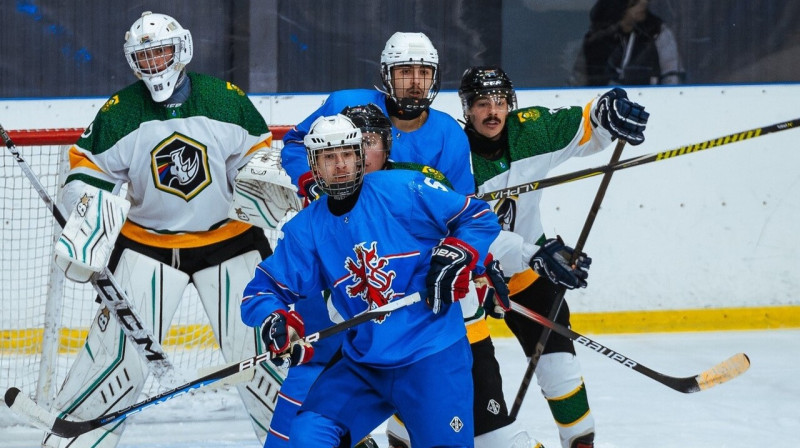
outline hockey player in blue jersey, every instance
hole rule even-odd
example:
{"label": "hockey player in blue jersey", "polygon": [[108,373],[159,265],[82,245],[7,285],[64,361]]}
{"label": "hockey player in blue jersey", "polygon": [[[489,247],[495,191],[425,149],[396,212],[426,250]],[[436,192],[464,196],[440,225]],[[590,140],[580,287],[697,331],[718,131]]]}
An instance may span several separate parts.
{"label": "hockey player in blue jersey", "polygon": [[330,288],[332,303],[345,319],[398,297],[420,293],[426,303],[417,303],[352,329],[345,334],[340,357],[329,365],[313,385],[290,431],[291,446],[347,446],[364,436],[396,411],[404,418],[415,446],[472,446],[473,429],[470,367],[472,361],[460,307],[451,305],[465,295],[472,271],[481,274],[488,247],[500,232],[498,223],[486,204],[457,193],[418,172],[402,170],[379,171],[364,177],[364,153],[361,148],[361,132],[346,116],[319,117],[304,140],[314,180],[327,197],[310,205],[284,226],[284,236],[272,256],[261,262],[245,292],[241,313],[246,324],[262,328],[262,335],[271,351],[281,354],[294,365],[310,360],[314,349],[297,341],[305,333],[302,317],[288,305],[305,300],[320,300],[319,291]]}
{"label": "hockey player in blue jersey", "polygon": [[393,128],[393,140],[392,158],[397,161],[412,162],[436,168],[448,178],[458,193],[473,194],[475,188],[470,161],[469,144],[458,122],[446,113],[430,108],[431,103],[440,89],[440,75],[438,53],[425,34],[398,32],[389,38],[380,57],[382,86],[383,90],[357,89],[333,92],[319,108],[285,135],[281,157],[283,166],[307,200],[315,200],[319,195],[307,161],[303,139],[312,124],[318,117],[339,114],[345,107],[375,103],[390,118]]}
{"label": "hockey player in blue jersey", "polygon": [[[280,389],[264,448],[285,448],[290,446],[289,437],[290,427],[312,384],[341,345],[343,334],[337,334],[314,343],[314,357],[308,362],[291,368]],[[349,107],[342,111],[361,131],[362,139],[361,147],[364,154],[364,174],[385,168],[389,163],[388,158],[392,146],[391,123],[377,105]],[[295,310],[303,317],[306,331],[310,333],[316,332],[332,325],[331,313],[325,303],[319,300],[303,300],[295,305]],[[364,448],[376,446],[371,438],[367,438],[355,447]],[[402,167],[412,168],[411,164],[402,164]],[[329,292],[322,292],[323,296],[329,296]]]}

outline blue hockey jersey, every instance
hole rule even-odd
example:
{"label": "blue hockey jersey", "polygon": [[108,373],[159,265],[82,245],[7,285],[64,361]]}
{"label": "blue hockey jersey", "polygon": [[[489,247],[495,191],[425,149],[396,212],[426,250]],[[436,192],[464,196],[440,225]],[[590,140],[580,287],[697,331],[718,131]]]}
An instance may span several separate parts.
{"label": "blue hockey jersey", "polygon": [[[427,120],[419,129],[412,132],[403,132],[393,127],[393,141],[390,158],[394,161],[403,162],[411,162],[432,167],[443,173],[452,184],[457,192],[467,195],[474,194],[475,188],[468,140],[460,125],[450,115],[430,108]],[[309,131],[315,119],[321,116],[329,116],[338,114],[346,107],[373,103],[380,107],[387,116],[386,96],[382,91],[365,89],[334,91],[319,108],[303,121],[297,125],[284,136],[284,146],[281,156],[283,168],[287,171],[293,182],[297,185],[298,178],[309,170],[303,138]]]}
{"label": "blue hockey jersey", "polygon": [[[478,270],[500,228],[494,215],[486,203],[452,191],[420,172],[401,170],[377,171],[366,176],[356,204],[349,212],[337,217],[329,211],[326,199],[313,202],[284,226],[284,237],[273,253],[258,266],[255,276],[245,289],[241,316],[246,324],[258,327],[271,312],[301,300],[322,300],[319,291],[330,288],[334,305],[345,319],[400,297],[418,293],[424,298],[432,248],[448,235],[464,241],[479,252]],[[435,316],[424,300],[360,325],[347,332],[342,348],[344,355],[359,362],[376,367],[395,367],[409,364],[446,348],[466,335],[460,306],[450,306]]]}

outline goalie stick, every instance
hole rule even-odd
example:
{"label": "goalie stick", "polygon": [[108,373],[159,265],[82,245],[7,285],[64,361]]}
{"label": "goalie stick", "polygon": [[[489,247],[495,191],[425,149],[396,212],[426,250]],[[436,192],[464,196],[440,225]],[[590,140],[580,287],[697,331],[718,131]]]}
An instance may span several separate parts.
{"label": "goalie stick", "polygon": [[653,370],[616,351],[547,318],[511,300],[510,304],[512,310],[596,352],[679,392],[686,393],[692,393],[702,391],[723,383],[735,378],[749,369],[750,361],[746,354],[738,353],[695,376],[683,377],[675,377],[666,375]]}
{"label": "goalie stick", "polygon": [[513,196],[599,175],[608,172],[614,171],[703,151],[732,143],[744,141],[772,133],[794,128],[800,125],[800,118],[790,120],[762,127],[739,132],[693,144],[682,146],[678,148],[632,158],[599,167],[580,170],[574,172],[543,179],[498,190],[475,194],[477,198],[485,200],[494,200]]}
{"label": "goalie stick", "polygon": [[[162,384],[173,386],[183,382],[176,375],[175,370],[157,339],[144,323],[138,312],[134,309],[123,290],[106,266],[103,271],[93,275],[90,281],[104,305],[111,313],[119,323],[122,330],[144,360],[148,368],[154,376]],[[32,185],[46,205],[59,225],[63,228],[66,223],[66,219],[36,175],[20,153],[4,128],[0,124],[0,136],[14,158],[17,162]]]}
{"label": "goalie stick", "polygon": [[[222,368],[207,375],[147,399],[126,408],[89,420],[79,421],[67,420],[57,416],[41,407],[15,387],[9,388],[4,395],[5,403],[11,410],[39,428],[63,438],[73,438],[99,427],[122,420],[147,408],[160,404],[221,380],[232,375],[236,375],[276,356],[269,351]],[[385,305],[365,311],[345,321],[304,337],[304,342],[311,343],[333,335],[375,318],[421,301],[418,293],[393,301]]]}
{"label": "goalie stick", "polygon": [[[589,234],[600,208],[612,176],[614,171],[610,170],[603,173],[603,177],[584,224],[569,261],[572,266],[582,252]],[[538,363],[550,335],[551,329],[546,327],[542,332],[535,346],[534,350],[523,377],[509,415],[512,419],[516,419]],[[560,286],[549,313],[549,320],[554,321],[557,317],[563,305],[566,287]],[[610,159],[609,166],[612,166],[618,162],[627,141],[620,139],[617,143]]]}

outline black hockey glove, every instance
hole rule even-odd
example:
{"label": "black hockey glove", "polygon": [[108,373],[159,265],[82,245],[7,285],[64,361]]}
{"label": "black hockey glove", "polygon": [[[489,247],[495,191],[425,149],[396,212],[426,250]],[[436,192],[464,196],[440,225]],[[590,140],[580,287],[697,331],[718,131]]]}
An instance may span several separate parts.
{"label": "black hockey glove", "polygon": [[505,282],[504,275],[499,261],[493,259],[491,253],[487,258],[485,265],[486,268],[484,274],[478,276],[473,280],[475,283],[479,302],[489,316],[498,319],[502,319],[506,311],[510,309],[509,289]]}
{"label": "black hockey glove", "polygon": [[593,115],[593,119],[595,126],[599,125],[610,132],[612,136],[626,141],[633,145],[639,145],[645,141],[644,132],[649,115],[642,106],[629,100],[625,91],[620,88],[615,88],[599,97]]}
{"label": "black hockey glove", "polygon": [[451,304],[463,298],[468,292],[471,273],[475,267],[478,255],[476,250],[463,241],[452,237],[447,237],[440,245],[433,248],[428,274],[426,278],[427,294],[426,303],[431,307],[434,314],[438,314],[445,304]]}
{"label": "black hockey glove", "polygon": [[294,311],[277,310],[269,315],[263,323],[261,332],[262,338],[270,351],[278,356],[270,360],[276,365],[286,367],[302,364],[309,361],[314,353],[314,348],[302,339],[305,335],[304,324],[299,314]]}
{"label": "black hockey glove", "polygon": [[534,255],[531,260],[530,264],[533,270],[537,272],[540,276],[547,278],[554,284],[560,284],[568,289],[583,288],[587,286],[588,270],[591,263],[591,258],[582,253],[578,256],[574,266],[570,266],[569,261],[574,249],[565,245],[560,237],[553,239],[548,239]]}

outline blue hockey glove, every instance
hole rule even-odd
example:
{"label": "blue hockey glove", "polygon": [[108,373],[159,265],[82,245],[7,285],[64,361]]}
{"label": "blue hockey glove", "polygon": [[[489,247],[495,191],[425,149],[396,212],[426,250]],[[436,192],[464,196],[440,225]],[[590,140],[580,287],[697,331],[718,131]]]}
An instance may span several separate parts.
{"label": "blue hockey glove", "polygon": [[644,142],[645,138],[643,133],[650,114],[644,111],[644,107],[629,100],[625,91],[620,88],[614,88],[601,96],[598,100],[593,112],[593,119],[595,126],[599,125],[610,132],[612,137],[624,140],[633,145],[638,145]]}
{"label": "blue hockey glove", "polygon": [[554,284],[560,284],[568,289],[583,288],[587,286],[588,271],[592,259],[582,252],[578,257],[574,265],[570,266],[569,261],[574,251],[574,249],[565,245],[560,237],[553,239],[548,239],[534,255],[531,260],[531,268],[541,276],[547,278]]}
{"label": "blue hockey glove", "polygon": [[263,323],[261,332],[262,338],[270,351],[279,356],[272,358],[272,362],[279,366],[287,367],[302,364],[310,360],[314,353],[314,348],[302,339],[305,335],[304,324],[299,314],[294,311],[277,310],[269,315]]}
{"label": "blue hockey glove", "polygon": [[426,303],[431,307],[434,314],[438,314],[445,304],[451,304],[463,298],[468,292],[471,273],[475,267],[478,255],[476,250],[463,241],[452,237],[447,237],[440,245],[433,248],[428,274],[426,278],[427,294]]}
{"label": "blue hockey glove", "polygon": [[489,316],[498,319],[502,319],[506,311],[510,309],[509,289],[505,282],[504,275],[499,261],[493,259],[491,253],[484,264],[486,268],[484,274],[478,276],[473,280],[475,283],[479,302]]}

